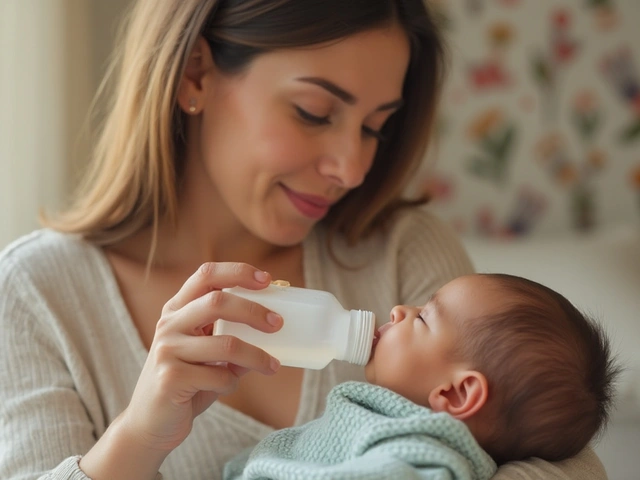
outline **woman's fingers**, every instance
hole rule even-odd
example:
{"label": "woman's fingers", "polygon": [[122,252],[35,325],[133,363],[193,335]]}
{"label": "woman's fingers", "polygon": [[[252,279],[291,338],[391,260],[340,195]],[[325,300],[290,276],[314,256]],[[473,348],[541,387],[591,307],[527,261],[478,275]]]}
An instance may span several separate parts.
{"label": "woman's fingers", "polygon": [[241,377],[250,371],[250,369],[233,364],[229,363],[227,366],[233,373],[239,377]]}
{"label": "woman's fingers", "polygon": [[200,365],[198,364],[218,365],[223,364],[238,376],[242,376],[247,370],[252,370],[269,375],[275,373],[279,366],[279,362],[265,351],[233,336],[221,335],[223,336],[209,336],[189,337],[187,341],[180,339],[178,344],[172,346],[170,341],[159,341],[155,348],[156,354],[161,358],[167,351],[167,356],[175,357],[186,363]]}
{"label": "woman's fingers", "polygon": [[244,323],[259,330],[267,332],[275,332],[282,326],[281,317],[258,304],[228,293],[222,292],[222,288],[238,285],[247,288],[259,289],[267,286],[270,279],[268,274],[244,263],[206,263],[188,279],[177,294],[165,304],[161,317],[156,326],[156,332],[177,331],[190,335],[202,335],[211,331],[210,326],[217,320],[222,318],[230,321]]}
{"label": "woman's fingers", "polygon": [[259,304],[226,292],[217,290],[208,293],[191,302],[177,312],[162,317],[157,325],[157,330],[161,331],[166,328],[176,329],[186,334],[193,335],[202,334],[204,327],[211,324],[220,319],[246,324],[252,327],[265,332],[275,332],[282,326],[282,320],[280,316]]}
{"label": "woman's fingers", "polygon": [[258,289],[266,287],[271,279],[269,274],[245,263],[223,262],[209,262],[202,265],[183,285],[176,295],[167,302],[163,309],[163,314],[177,311],[195,299],[215,290],[236,286],[252,289]]}
{"label": "woman's fingers", "polygon": [[191,368],[183,373],[188,377],[183,379],[199,391],[208,392],[214,392],[220,395],[225,395],[231,393],[236,389],[240,376],[227,366],[221,365],[195,365]]}

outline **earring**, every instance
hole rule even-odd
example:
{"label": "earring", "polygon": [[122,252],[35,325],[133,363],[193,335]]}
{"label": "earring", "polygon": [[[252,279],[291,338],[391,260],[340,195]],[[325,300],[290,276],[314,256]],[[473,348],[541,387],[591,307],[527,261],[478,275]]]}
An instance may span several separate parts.
{"label": "earring", "polygon": [[195,98],[191,98],[189,101],[189,112],[194,113],[196,112],[196,106],[197,102]]}

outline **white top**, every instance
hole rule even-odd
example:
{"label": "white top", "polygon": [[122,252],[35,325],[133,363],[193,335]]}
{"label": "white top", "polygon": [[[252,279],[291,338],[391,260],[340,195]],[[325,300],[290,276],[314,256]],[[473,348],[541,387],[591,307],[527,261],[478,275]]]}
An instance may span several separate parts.
{"label": "white top", "polygon": [[[0,256],[0,472],[1,479],[87,479],[77,467],[78,456],[86,453],[118,414],[128,405],[147,353],[129,315],[108,262],[102,250],[74,236],[41,229],[12,243]],[[430,294],[452,278],[472,271],[472,266],[452,232],[431,214],[421,211],[399,215],[387,232],[350,249],[337,240],[333,250],[351,265],[363,265],[358,269],[343,269],[334,262],[328,252],[324,233],[319,227],[304,242],[304,274],[306,287],[333,292],[344,307],[373,310],[380,324],[387,322],[390,309],[397,304],[422,304]],[[219,402],[196,418],[191,435],[167,457],[160,470],[165,479],[219,479],[225,462],[244,448],[255,444],[273,429]],[[326,393],[337,383],[350,379],[363,379],[363,368],[335,361],[322,371],[305,370],[300,405],[295,424],[301,424],[319,416],[324,409]],[[562,467],[542,462],[508,466],[516,470],[501,479],[601,479],[606,477],[591,449],[587,449],[580,459],[570,461]]]}

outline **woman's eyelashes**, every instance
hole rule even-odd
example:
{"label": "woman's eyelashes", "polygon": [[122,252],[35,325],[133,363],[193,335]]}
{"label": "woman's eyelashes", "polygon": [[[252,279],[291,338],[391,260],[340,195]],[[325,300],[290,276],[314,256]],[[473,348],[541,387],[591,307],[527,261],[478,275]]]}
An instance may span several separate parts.
{"label": "woman's eyelashes", "polygon": [[369,127],[363,126],[362,129],[365,135],[367,135],[374,138],[378,141],[381,142],[385,140],[385,138],[383,134],[379,131],[373,129]]}
{"label": "woman's eyelashes", "polygon": [[314,115],[298,106],[295,106],[296,110],[301,119],[310,124],[315,125],[326,125],[330,123],[329,116],[318,116]]}
{"label": "woman's eyelashes", "polygon": [[[300,107],[295,106],[297,113],[302,120],[306,123],[312,125],[321,126],[331,124],[329,116],[320,116],[314,115]],[[364,135],[374,138],[380,142],[385,140],[385,138],[380,131],[371,128],[363,125],[362,130]]]}

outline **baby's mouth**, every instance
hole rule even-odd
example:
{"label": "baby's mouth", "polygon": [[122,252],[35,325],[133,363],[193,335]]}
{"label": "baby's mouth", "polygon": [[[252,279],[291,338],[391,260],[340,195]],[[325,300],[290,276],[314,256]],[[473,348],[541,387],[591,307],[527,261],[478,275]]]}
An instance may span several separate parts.
{"label": "baby's mouth", "polygon": [[375,348],[380,338],[380,334],[378,330],[375,330],[374,333],[372,348],[372,350]]}
{"label": "baby's mouth", "polygon": [[380,334],[379,334],[378,330],[375,330],[372,342],[372,346],[371,350],[370,359],[373,358],[375,350],[380,338]]}

